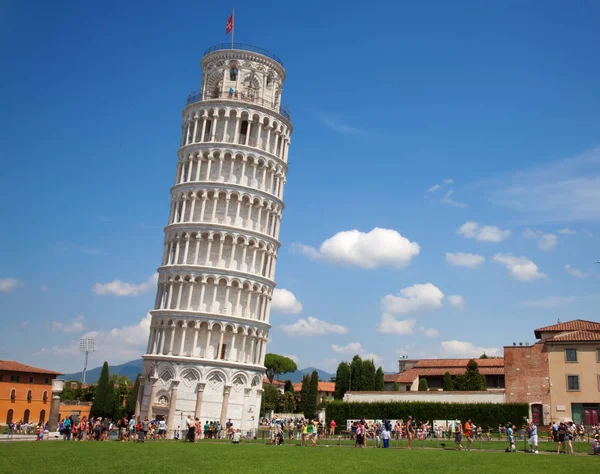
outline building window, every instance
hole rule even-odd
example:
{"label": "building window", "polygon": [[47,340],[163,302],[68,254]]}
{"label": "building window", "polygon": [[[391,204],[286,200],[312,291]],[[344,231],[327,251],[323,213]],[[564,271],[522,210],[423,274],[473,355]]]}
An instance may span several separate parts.
{"label": "building window", "polygon": [[[600,362],[600,348],[598,348],[597,351],[597,362]],[[1,380],[1,375],[0,377],[0,382]]]}
{"label": "building window", "polygon": [[44,380],[44,384],[48,385],[49,383],[50,385],[50,378],[45,378]]}
{"label": "building window", "polygon": [[48,399],[48,393],[49,392],[45,391],[43,393],[42,399],[44,403],[46,403]]}
{"label": "building window", "polygon": [[566,362],[577,362],[577,350],[575,349],[566,349],[565,352]]}
{"label": "building window", "polygon": [[567,390],[570,391],[578,391],[580,390],[579,385],[579,376],[577,375],[568,375],[567,378]]}
{"label": "building window", "polygon": [[16,389],[12,389],[10,393],[10,397],[11,401],[15,401],[16,399]]}
{"label": "building window", "polygon": [[18,383],[20,379],[20,376],[16,375],[11,375],[11,382],[14,382]]}
{"label": "building window", "polygon": [[32,391],[30,390],[28,390],[27,395],[27,401],[30,402],[31,402],[32,398]]}
{"label": "building window", "polygon": [[28,383],[32,384],[33,382],[34,384],[34,378],[33,376],[29,376],[28,381]]}

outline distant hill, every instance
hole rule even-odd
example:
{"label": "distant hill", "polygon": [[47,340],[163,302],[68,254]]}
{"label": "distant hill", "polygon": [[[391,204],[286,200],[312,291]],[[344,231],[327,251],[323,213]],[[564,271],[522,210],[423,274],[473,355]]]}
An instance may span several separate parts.
{"label": "distant hill", "polygon": [[[115,373],[127,376],[130,380],[134,380],[137,375],[142,372],[143,360],[141,359],[131,361],[123,364],[114,366],[109,366],[109,370],[111,374]],[[308,367],[289,374],[283,374],[280,378],[283,380],[290,380],[293,382],[301,382],[304,374],[311,374],[313,370],[317,370],[319,374],[319,379],[323,381],[329,381],[333,374],[312,367]],[[86,375],[86,383],[92,383],[97,382],[100,376],[102,366],[91,369],[89,369]],[[80,381],[82,376],[82,372],[76,372],[78,373],[64,374],[62,377],[66,380],[75,380]]]}
{"label": "distant hill", "polygon": [[[139,358],[138,360],[130,361],[120,365],[113,366],[109,366],[109,370],[110,374],[116,373],[120,375],[125,375],[131,380],[135,380],[137,375],[142,372],[143,360]],[[87,370],[86,379],[86,383],[93,383],[98,381],[102,367],[102,366]],[[82,376],[82,372],[76,372],[78,373],[64,374],[62,377],[66,380],[74,380],[81,381]]]}
{"label": "distant hill", "polygon": [[313,370],[317,370],[319,376],[319,380],[324,381],[328,381],[335,375],[313,367],[307,367],[309,368],[299,369],[292,373],[286,374],[282,374],[280,377],[281,380],[290,380],[294,383],[297,382],[301,382],[304,375],[307,374],[309,375],[312,374]]}

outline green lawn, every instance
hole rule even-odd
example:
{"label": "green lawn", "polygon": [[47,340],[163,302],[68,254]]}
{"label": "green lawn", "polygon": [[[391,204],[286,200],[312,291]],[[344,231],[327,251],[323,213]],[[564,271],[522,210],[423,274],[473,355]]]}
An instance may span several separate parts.
{"label": "green lawn", "polygon": [[383,468],[394,471],[411,469],[428,470],[439,472],[575,472],[579,473],[600,472],[600,457],[491,452],[460,452],[452,450],[415,449],[411,451],[404,449],[357,449],[345,447],[301,447],[291,444],[276,447],[257,443],[234,445],[221,442],[201,441],[197,444],[166,441],[148,441],[143,444],[110,441],[106,442],[74,442],[51,441],[42,443],[26,442],[0,443],[0,470],[3,474],[16,473],[87,473],[94,472],[197,473],[207,469],[212,473],[228,472],[261,473],[272,471],[289,473],[324,472],[377,472]]}

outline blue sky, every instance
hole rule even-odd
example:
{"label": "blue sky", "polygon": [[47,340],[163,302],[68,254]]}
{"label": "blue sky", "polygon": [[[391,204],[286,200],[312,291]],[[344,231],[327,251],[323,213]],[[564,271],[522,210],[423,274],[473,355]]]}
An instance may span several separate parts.
{"label": "blue sky", "polygon": [[[281,292],[271,315],[270,351],[295,356],[302,367],[312,365],[333,371],[338,362],[358,352],[394,371],[399,354],[414,357],[467,357],[480,352],[500,353],[502,345],[532,340],[534,328],[573,318],[597,320],[600,218],[600,66],[597,60],[599,4],[592,2],[432,2],[287,2],[266,1],[259,5],[236,5],[236,41],[262,46],[282,57],[288,75],[282,99],[291,109],[294,128],[276,279]],[[199,62],[206,47],[229,40],[223,33],[230,7],[156,2],[4,2],[0,4],[3,104],[0,119],[2,258],[0,269],[1,358],[67,371],[80,369],[83,361],[74,344],[82,334],[96,333],[98,347],[89,364],[116,363],[138,358],[148,341],[144,319],[155,298],[154,272],[159,265],[180,136],[181,114],[187,94],[200,86]]]}

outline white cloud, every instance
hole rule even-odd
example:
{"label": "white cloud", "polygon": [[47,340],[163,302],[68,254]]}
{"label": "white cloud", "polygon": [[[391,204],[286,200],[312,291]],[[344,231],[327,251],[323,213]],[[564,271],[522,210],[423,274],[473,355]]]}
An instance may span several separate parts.
{"label": "white cloud", "polygon": [[557,229],[557,233],[561,235],[573,235],[577,234],[577,232],[568,228],[562,228],[558,230]]}
{"label": "white cloud", "polygon": [[569,264],[566,264],[564,268],[565,272],[566,272],[571,275],[581,279],[585,279],[588,275],[589,274],[585,273],[578,269],[573,267]]}
{"label": "white cloud", "polygon": [[530,215],[530,219],[536,219],[540,222],[559,222],[594,221],[600,218],[600,147],[586,151],[577,157],[551,162],[546,162],[538,167],[518,172],[508,180],[498,180],[487,183],[486,188],[491,190],[491,199],[496,203]]}
{"label": "white cloud", "polygon": [[283,356],[288,358],[292,360],[297,364],[299,364],[299,357],[295,355],[289,354],[284,354]]}
{"label": "white cloud", "polygon": [[420,246],[415,242],[411,242],[396,231],[391,229],[375,228],[367,233],[354,230],[340,232],[323,242],[318,250],[312,247],[301,244],[293,244],[292,250],[297,251],[312,259],[322,259],[335,264],[354,265],[364,268],[375,268],[383,266],[406,267],[420,251]]}
{"label": "white cloud", "polygon": [[359,342],[350,343],[345,346],[332,345],[331,347],[333,351],[339,354],[359,355],[363,360],[373,360],[374,362],[378,362],[382,359],[379,355],[372,353],[366,352]]}
{"label": "white cloud", "polygon": [[454,180],[451,178],[447,179],[445,179],[444,178],[443,183],[448,184],[454,184]]}
{"label": "white cloud", "polygon": [[459,309],[464,309],[466,305],[466,303],[464,297],[460,295],[450,295],[446,298],[448,298],[448,303],[452,306]]}
{"label": "white cloud", "polygon": [[428,192],[434,192],[440,189],[441,189],[441,185],[437,184],[436,184],[432,186],[428,189]]}
{"label": "white cloud", "polygon": [[524,238],[529,239],[538,239],[538,246],[544,251],[549,251],[555,248],[558,242],[556,235],[552,234],[546,234],[539,230],[534,230],[527,228],[522,234]]}
{"label": "white cloud", "polygon": [[376,328],[378,332],[386,334],[407,335],[412,334],[416,325],[416,319],[398,320],[392,315],[388,313],[383,313],[380,321]]}
{"label": "white cloud", "polygon": [[452,194],[453,196],[454,190],[450,190],[446,192],[446,194],[440,199],[440,203],[449,205],[461,208],[467,208],[468,206],[467,204],[455,200],[451,198]]}
{"label": "white cloud", "polygon": [[40,291],[43,292],[47,292],[49,288],[48,287],[48,286],[44,284],[40,286]]}
{"label": "white cloud", "polygon": [[329,116],[321,116],[321,120],[329,127],[337,132],[345,134],[360,134],[365,132],[358,128],[354,127],[342,122],[336,118]]}
{"label": "white cloud", "polygon": [[58,321],[52,321],[51,329],[55,332],[61,331],[67,333],[78,332],[82,332],[84,329],[84,323],[83,325],[84,316],[79,314],[74,320],[63,323]]}
{"label": "white cloud", "polygon": [[469,221],[462,225],[457,231],[457,233],[462,235],[466,238],[471,238],[477,241],[494,242],[501,242],[509,237],[511,234],[511,230],[502,230],[495,226],[480,226],[477,222]]}
{"label": "white cloud", "polygon": [[2,278],[4,279],[0,279],[0,292],[11,292],[13,291],[19,286],[20,282],[18,279],[14,278]]}
{"label": "white cloud", "polygon": [[[132,326],[126,326],[109,330],[88,331],[81,336],[95,338],[95,350],[93,355],[98,361],[108,360],[111,365],[117,364],[139,358],[141,354],[145,353],[148,341],[151,320],[151,316],[149,313],[137,323]],[[73,355],[79,355],[79,337],[59,345],[54,345],[49,348],[43,348],[33,354],[36,355],[47,356],[49,355],[60,356],[69,356],[69,361]]]}
{"label": "white cloud", "polygon": [[529,308],[540,308],[545,309],[563,306],[574,301],[576,297],[572,296],[551,296],[543,298],[525,301],[520,304],[524,307]]}
{"label": "white cloud", "polygon": [[273,293],[273,296],[271,306],[272,311],[284,314],[296,314],[301,313],[303,308],[302,304],[298,301],[295,295],[290,291],[286,289],[280,288],[282,289],[276,288]]}
{"label": "white cloud", "polygon": [[453,253],[448,252],[445,254],[446,262],[452,265],[466,267],[471,268],[475,268],[481,265],[485,262],[485,257],[478,254],[475,254],[459,252]]}
{"label": "white cloud", "polygon": [[433,328],[421,328],[421,329],[427,337],[435,337],[439,336],[439,331]]}
{"label": "white cloud", "polygon": [[552,234],[545,234],[540,237],[540,238],[538,242],[538,245],[542,250],[547,252],[555,248],[558,242],[556,235]]}
{"label": "white cloud", "polygon": [[519,257],[503,254],[498,254],[493,257],[494,262],[502,263],[507,269],[512,276],[514,278],[521,281],[532,281],[536,279],[547,278],[547,275],[539,271],[539,269],[537,265],[526,257],[523,256]]}
{"label": "white cloud", "polygon": [[137,296],[147,292],[155,288],[158,280],[158,272],[149,277],[147,281],[139,284],[129,283],[123,282],[119,280],[115,280],[111,282],[102,284],[100,283],[96,283],[93,288],[94,292],[99,295],[132,296]]}
{"label": "white cloud", "polygon": [[283,332],[290,336],[311,336],[331,334],[344,334],[349,330],[343,326],[326,322],[310,316],[306,319],[300,318],[294,324],[288,325],[282,325],[281,328]]}
{"label": "white cloud", "polygon": [[499,348],[489,347],[479,347],[470,342],[469,342],[455,340],[445,341],[441,343],[441,354],[447,357],[466,358],[478,358],[484,353],[489,356],[497,356],[501,355],[501,351]]}
{"label": "white cloud", "polygon": [[406,314],[433,310],[441,307],[444,295],[441,290],[431,283],[417,284],[401,289],[398,295],[387,295],[382,298],[381,303],[384,312],[398,314]]}

